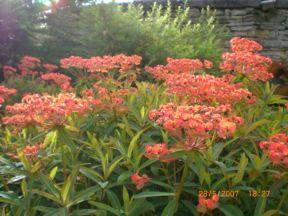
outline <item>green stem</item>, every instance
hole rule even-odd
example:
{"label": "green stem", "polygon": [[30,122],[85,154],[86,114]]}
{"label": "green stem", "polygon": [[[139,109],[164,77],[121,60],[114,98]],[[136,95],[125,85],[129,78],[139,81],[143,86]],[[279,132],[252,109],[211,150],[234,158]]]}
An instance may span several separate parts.
{"label": "green stem", "polygon": [[178,205],[179,200],[184,186],[184,184],[186,180],[188,173],[188,165],[186,160],[182,174],[181,180],[176,192],[175,196],[176,204]]}
{"label": "green stem", "polygon": [[66,180],[67,177],[66,166],[64,154],[64,145],[62,141],[60,141],[60,145],[61,151],[62,161],[63,175],[64,179]]}

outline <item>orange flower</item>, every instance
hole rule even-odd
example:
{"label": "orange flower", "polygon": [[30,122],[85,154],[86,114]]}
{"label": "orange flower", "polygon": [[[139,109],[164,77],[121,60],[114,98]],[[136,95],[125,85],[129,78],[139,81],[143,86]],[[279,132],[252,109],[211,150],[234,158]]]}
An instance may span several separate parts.
{"label": "orange flower", "polygon": [[127,56],[123,54],[118,54],[120,55],[111,56],[109,55],[101,57],[99,56],[91,57],[90,59],[86,59],[78,56],[72,56],[68,58],[60,59],[61,67],[67,69],[73,68],[80,69],[84,69],[92,73],[100,72],[101,73],[106,73],[110,71],[115,69],[120,71],[120,72],[132,69],[133,67],[138,65],[140,64],[142,59],[141,57],[136,55],[128,56]]}
{"label": "orange flower", "polygon": [[38,72],[36,70],[40,65],[41,62],[40,59],[34,57],[28,56],[24,56],[21,60],[19,65],[18,66],[21,72],[21,76],[32,75],[38,74]]}
{"label": "orange flower", "polygon": [[58,66],[57,66],[53,64],[43,64],[43,67],[49,72],[53,72],[58,69]]}
{"label": "orange flower", "polygon": [[175,151],[172,149],[168,149],[166,144],[164,143],[159,143],[161,144],[147,145],[145,147],[145,156],[150,159],[158,159],[162,162],[170,162],[172,160],[176,160],[172,158],[170,159],[165,159],[165,157],[169,156],[170,152],[171,153]]}
{"label": "orange flower", "polygon": [[180,74],[171,74],[167,77],[165,83],[168,87],[169,93],[174,94],[178,96],[188,98],[190,104],[207,104],[209,105],[214,103],[219,104],[234,104],[240,101],[250,102],[254,97],[251,92],[246,89],[242,88],[241,89],[242,83],[232,83],[226,76],[222,77],[217,77],[210,75],[197,75],[186,73]]}
{"label": "orange flower", "polygon": [[243,51],[250,52],[261,51],[263,49],[262,45],[256,42],[257,41],[250,40],[246,38],[236,37],[235,37],[230,40],[230,42],[231,48],[233,52],[239,52]]}
{"label": "orange flower", "polygon": [[21,103],[17,103],[11,106],[7,106],[6,110],[10,115],[3,117],[3,124],[11,124],[16,125],[20,127],[24,127],[29,124],[34,125],[38,125],[46,128],[64,124],[67,119],[65,118],[73,113],[85,114],[90,108],[87,99],[77,98],[75,94],[71,93],[61,93],[56,96],[51,96],[47,94],[39,94],[27,95],[23,97]]}
{"label": "orange flower", "polygon": [[157,125],[163,125],[164,129],[171,132],[175,132],[179,131],[185,134],[186,138],[190,138],[197,137],[206,138],[210,136],[210,132],[215,131],[219,137],[225,139],[233,134],[232,133],[236,130],[237,126],[243,123],[243,118],[233,115],[231,105],[222,105],[215,107],[201,105],[187,106],[178,106],[172,103],[168,103],[168,104],[160,106],[158,110],[151,110],[150,119],[155,121]]}
{"label": "orange flower", "polygon": [[39,147],[37,145],[33,146],[27,145],[24,149],[23,151],[26,156],[34,157],[37,156],[37,155],[39,151]]}
{"label": "orange flower", "polygon": [[211,198],[207,199],[206,200],[203,196],[199,196],[197,208],[198,211],[204,214],[208,211],[206,210],[212,210],[218,207],[219,205],[219,198],[218,194],[214,194]]}
{"label": "orange flower", "polygon": [[220,69],[224,70],[226,72],[230,72],[232,71],[237,74],[242,74],[253,81],[259,80],[266,81],[273,78],[273,74],[269,71],[272,61],[270,58],[263,56],[255,52],[262,50],[262,46],[254,41],[243,38],[236,37],[230,41],[232,53],[227,52],[222,54],[223,61],[220,65]]}
{"label": "orange flower", "polygon": [[260,148],[264,150],[265,154],[266,152],[268,156],[274,165],[282,165],[288,168],[288,136],[284,133],[280,133],[282,134],[275,134],[266,141],[261,141],[259,144]]}
{"label": "orange flower", "polygon": [[17,69],[13,67],[6,65],[3,67],[4,77],[5,79],[13,76],[17,75]]}
{"label": "orange flower", "polygon": [[198,59],[179,59],[167,58],[168,65],[158,65],[154,67],[145,67],[145,70],[150,73],[151,73],[153,77],[160,80],[164,80],[166,79],[168,75],[175,74],[189,73],[193,73],[193,74],[197,72],[203,68],[203,63]]}
{"label": "orange flower", "polygon": [[0,104],[1,104],[12,95],[16,93],[18,91],[15,89],[10,89],[2,85],[0,85]]}
{"label": "orange flower", "polygon": [[51,81],[55,83],[57,85],[63,90],[71,90],[72,88],[70,84],[71,78],[63,74],[57,73],[48,73],[41,75],[40,79],[47,81]]}
{"label": "orange flower", "polygon": [[213,68],[213,62],[212,62],[208,60],[204,60],[204,66],[206,69],[210,69]]}
{"label": "orange flower", "polygon": [[130,176],[132,182],[137,186],[135,187],[139,190],[142,189],[145,185],[146,184],[150,181],[150,178],[145,174],[141,176],[137,173],[139,172],[137,172]]}

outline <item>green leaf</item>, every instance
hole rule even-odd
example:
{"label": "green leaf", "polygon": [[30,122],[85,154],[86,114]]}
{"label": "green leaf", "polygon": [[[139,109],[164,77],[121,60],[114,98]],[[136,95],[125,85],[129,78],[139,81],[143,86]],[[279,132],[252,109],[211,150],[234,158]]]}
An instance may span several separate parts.
{"label": "green leaf", "polygon": [[143,169],[149,166],[154,163],[160,161],[158,160],[151,160],[153,159],[149,160],[151,159],[147,160],[140,166],[139,170]]}
{"label": "green leaf", "polygon": [[104,177],[106,178],[104,179],[108,179],[111,174],[116,167],[124,157],[125,156],[121,156],[120,158],[114,160],[114,163],[113,161],[111,165],[110,165],[106,174]]}
{"label": "green leaf", "polygon": [[80,170],[81,173],[88,178],[97,183],[101,180],[104,180],[102,176],[97,172],[94,170],[90,168],[85,167],[81,167]]}
{"label": "green leaf", "polygon": [[146,127],[148,128],[145,128],[138,132],[132,139],[129,145],[127,155],[128,158],[131,158],[132,154],[132,152],[135,148],[137,146],[137,142],[140,137],[143,133],[144,132],[150,127]]}
{"label": "green leaf", "polygon": [[117,182],[119,184],[123,184],[125,180],[129,179],[131,175],[131,173],[129,172],[124,172],[118,177]]}
{"label": "green leaf", "polygon": [[161,181],[151,180],[149,181],[153,184],[159,185],[165,188],[170,188],[168,189],[174,190],[174,188],[170,185]]}
{"label": "green leaf", "polygon": [[49,174],[50,179],[53,180],[58,170],[58,167],[57,166],[53,168]]}
{"label": "green leaf", "polygon": [[51,200],[57,203],[57,204],[61,204],[61,200],[57,197],[52,194],[46,193],[48,192],[41,191],[34,189],[32,189],[32,193],[37,194],[41,196],[46,198],[47,199]]}
{"label": "green leaf", "polygon": [[99,211],[95,209],[82,209],[80,210],[75,210],[72,212],[72,216],[85,216],[85,215],[89,216],[94,215],[99,215],[96,213],[99,213]]}
{"label": "green leaf", "polygon": [[225,216],[244,216],[243,212],[238,207],[234,205],[228,205],[220,204],[219,209],[223,212]]}
{"label": "green leaf", "polygon": [[262,216],[274,216],[278,214],[279,213],[278,210],[270,210],[266,212],[261,215]]}
{"label": "green leaf", "polygon": [[28,193],[27,188],[27,183],[25,179],[23,179],[21,184],[21,188],[23,196],[26,197]]}
{"label": "green leaf", "polygon": [[51,151],[54,152],[55,152],[57,142],[58,138],[58,131],[56,130],[54,130],[50,132],[45,136],[44,143],[43,141],[44,146],[49,146],[50,144]]}
{"label": "green leaf", "polygon": [[20,205],[21,203],[20,199],[14,194],[6,192],[4,192],[0,191],[0,201],[4,203],[9,203],[13,205]]}
{"label": "green leaf", "polygon": [[248,158],[245,155],[245,153],[242,153],[239,165],[238,166],[238,172],[237,172],[235,177],[232,181],[232,184],[235,185],[241,182],[243,178],[248,162]]}
{"label": "green leaf", "polygon": [[116,210],[120,210],[121,208],[121,204],[118,198],[117,199],[117,195],[113,192],[109,190],[106,192],[106,194],[108,199],[113,208],[118,209]]}
{"label": "green leaf", "polygon": [[142,198],[155,197],[169,196],[173,196],[175,195],[174,193],[162,192],[156,192],[151,191],[147,192],[144,192],[137,194],[133,196],[135,200],[136,199]]}
{"label": "green leaf", "polygon": [[77,176],[79,169],[79,167],[77,167],[73,169],[71,173],[68,177],[64,183],[64,185],[62,187],[61,193],[61,197],[64,203],[66,203],[68,199],[69,195],[71,191]]}
{"label": "green leaf", "polygon": [[39,211],[45,213],[49,213],[54,212],[59,210],[56,208],[47,207],[43,206],[37,206],[33,208],[34,210]]}
{"label": "green leaf", "polygon": [[257,202],[257,204],[254,212],[254,216],[262,216],[264,211],[265,211],[266,205],[267,197],[260,197]]}
{"label": "green leaf", "polygon": [[128,212],[129,211],[129,207],[130,201],[129,194],[125,186],[123,186],[123,196],[122,194],[124,203],[124,208],[125,212]]}
{"label": "green leaf", "polygon": [[173,216],[176,209],[177,203],[176,199],[173,199],[169,201],[169,202],[162,212],[161,216]]}
{"label": "green leaf", "polygon": [[73,195],[73,201],[69,203],[68,207],[82,202],[88,200],[91,196],[95,194],[96,191],[100,190],[99,186],[98,185],[96,186],[90,187],[80,192],[77,192],[77,193]]}
{"label": "green leaf", "polygon": [[59,190],[58,189],[56,185],[54,185],[52,181],[44,175],[41,174],[40,177],[40,181],[45,187],[45,189],[55,197],[58,199],[60,198]]}
{"label": "green leaf", "polygon": [[120,215],[120,213],[116,210],[110,206],[107,205],[103,203],[92,201],[88,202],[92,205],[93,205],[99,208],[100,209],[107,211],[115,215],[121,216]]}
{"label": "green leaf", "polygon": [[144,119],[145,115],[145,107],[143,105],[140,111],[141,115],[141,118]]}
{"label": "green leaf", "polygon": [[269,122],[270,121],[266,119],[262,119],[254,123],[248,128],[245,129],[245,135],[247,135],[258,127],[265,124]]}
{"label": "green leaf", "polygon": [[138,216],[147,215],[145,213],[154,209],[156,207],[151,203],[146,201],[145,198],[144,199],[140,199],[134,200],[133,201],[130,205],[129,213],[126,215],[133,216]]}
{"label": "green leaf", "polygon": [[34,165],[33,166],[30,171],[32,174],[37,172],[42,166],[41,162],[39,161]]}
{"label": "green leaf", "polygon": [[27,158],[23,152],[19,153],[18,154],[18,155],[25,169],[29,171],[31,170],[31,166]]}

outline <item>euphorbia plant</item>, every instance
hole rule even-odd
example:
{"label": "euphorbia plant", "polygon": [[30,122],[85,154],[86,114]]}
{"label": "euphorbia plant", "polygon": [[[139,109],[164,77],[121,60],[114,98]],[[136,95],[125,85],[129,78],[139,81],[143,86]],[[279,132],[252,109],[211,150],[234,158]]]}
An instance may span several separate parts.
{"label": "euphorbia plant", "polygon": [[[271,60],[256,53],[262,48],[258,43],[242,38],[236,38],[231,41],[232,52],[223,56],[224,75],[214,76],[205,73],[214,74],[215,67],[209,60],[189,59],[168,59],[168,64],[145,68],[156,79],[151,82],[137,81],[139,70],[135,67],[140,64],[141,57],[120,55],[88,58],[72,57],[61,60],[61,68],[74,73],[73,77],[61,74],[57,66],[46,64],[41,65],[39,61],[30,57],[22,61],[20,69],[28,72],[18,79],[43,80],[62,92],[54,94],[29,94],[24,96],[21,103],[6,106],[2,123],[1,142],[2,142],[0,200],[4,203],[5,211],[11,214],[42,215],[48,214],[75,215],[164,215],[255,215],[284,214],[288,207],[285,202],[287,195],[287,172],[286,165],[288,111],[285,106],[287,100],[273,94],[274,87],[266,81],[272,77],[267,69]],[[30,78],[30,72],[35,65],[41,71]],[[6,67],[6,71],[16,73],[14,69]]]}

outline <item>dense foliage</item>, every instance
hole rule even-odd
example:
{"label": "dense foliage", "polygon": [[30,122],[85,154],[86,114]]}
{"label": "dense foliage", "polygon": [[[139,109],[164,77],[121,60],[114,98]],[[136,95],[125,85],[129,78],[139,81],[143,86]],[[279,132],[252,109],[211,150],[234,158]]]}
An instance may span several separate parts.
{"label": "dense foliage", "polygon": [[0,43],[1,48],[5,51],[1,55],[5,55],[1,60],[0,64],[16,65],[18,59],[24,55],[34,55],[49,62],[56,63],[61,58],[76,55],[84,56],[113,55],[121,53],[128,55],[138,54],[143,57],[142,65],[164,63],[167,57],[182,58],[193,58],[198,57],[219,60],[220,54],[223,50],[223,45],[226,35],[223,29],[216,24],[212,9],[203,10],[198,22],[192,24],[189,18],[190,8],[180,7],[173,12],[170,4],[165,7],[155,4],[151,9],[146,11],[141,5],[133,5],[101,4],[97,1],[91,1],[61,0],[49,7],[42,5],[41,1],[7,0],[0,0],[0,7],[4,9],[3,16],[4,21],[1,37],[6,37]]}
{"label": "dense foliage", "polygon": [[[288,211],[288,135],[288,100],[273,93],[276,87],[268,83],[272,76],[267,69],[272,63],[270,59],[259,54],[263,46],[253,41],[242,38],[235,38],[230,41],[231,51],[223,54],[220,69],[208,59],[168,58],[166,65],[146,66],[145,71],[153,77],[153,82],[141,81],[142,71],[139,67],[142,58],[137,55],[123,55],[86,57],[73,56],[61,59],[59,66],[43,63],[37,58],[26,56],[20,61],[18,68],[4,67],[6,81],[0,89],[0,97],[3,108],[1,122],[0,191],[1,211],[2,215],[124,215],[128,216],[145,215],[224,215],[228,216],[255,215],[285,215]],[[20,102],[12,96],[17,90],[3,86],[14,82],[10,80],[18,80],[19,84],[16,88],[24,96]],[[35,89],[47,89],[44,93],[25,92],[21,87],[26,88],[27,82],[32,83]]]}

